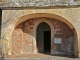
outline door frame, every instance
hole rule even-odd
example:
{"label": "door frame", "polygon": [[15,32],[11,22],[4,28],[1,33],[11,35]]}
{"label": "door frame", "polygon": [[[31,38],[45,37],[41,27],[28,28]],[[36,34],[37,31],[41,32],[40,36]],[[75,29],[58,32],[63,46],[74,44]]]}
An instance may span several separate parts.
{"label": "door frame", "polygon": [[54,44],[54,27],[52,23],[47,19],[45,18],[41,18],[43,19],[39,19],[35,24],[33,30],[33,37],[34,35],[33,40],[33,51],[34,53],[38,53],[37,47],[36,36],[37,38],[36,34],[36,31],[39,24],[43,22],[47,23],[50,27],[51,31],[51,54],[53,54]]}
{"label": "door frame", "polygon": [[[43,22],[42,23],[38,25],[36,32],[36,36],[37,36],[36,40],[38,52],[41,53],[45,53],[45,51],[50,50],[48,51],[50,54],[51,46],[51,39],[50,41],[51,37],[51,29],[49,25],[47,23]],[[47,43],[47,48],[48,46],[49,48],[50,49],[45,49],[46,45],[44,45]],[[44,28],[45,26],[45,30]],[[47,37],[46,38],[46,36],[47,36]],[[47,38],[49,39],[46,39]],[[48,41],[49,42],[47,42],[47,41]],[[46,42],[46,43],[45,43],[45,42]]]}

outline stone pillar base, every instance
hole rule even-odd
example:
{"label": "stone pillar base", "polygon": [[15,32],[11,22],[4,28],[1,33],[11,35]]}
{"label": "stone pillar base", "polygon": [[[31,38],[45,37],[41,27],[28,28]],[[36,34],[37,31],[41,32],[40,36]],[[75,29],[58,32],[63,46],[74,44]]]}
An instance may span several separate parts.
{"label": "stone pillar base", "polygon": [[78,55],[78,58],[80,58],[80,52]]}

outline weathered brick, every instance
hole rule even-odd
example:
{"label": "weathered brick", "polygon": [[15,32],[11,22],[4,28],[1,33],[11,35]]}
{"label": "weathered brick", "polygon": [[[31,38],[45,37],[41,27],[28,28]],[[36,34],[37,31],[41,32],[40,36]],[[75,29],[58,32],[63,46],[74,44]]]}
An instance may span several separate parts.
{"label": "weathered brick", "polygon": [[[33,37],[32,38],[33,34],[32,36],[33,30],[33,28],[34,24],[39,20],[35,18],[33,19],[31,19],[24,22],[18,25],[13,32],[13,45],[12,43],[13,47],[13,51],[14,51],[19,54],[20,54],[21,51],[19,50],[22,50],[22,45],[25,53],[30,53],[31,52],[33,48],[32,47],[33,41],[32,43]],[[68,38],[69,32],[73,31],[69,29],[71,28],[68,28],[68,27],[66,24],[58,20],[50,19],[49,17],[49,21],[51,21],[51,22],[55,28],[54,28],[56,33],[55,33],[54,37],[57,38],[61,38],[63,43],[64,44],[59,45],[55,45],[56,49],[56,51],[61,51],[61,49],[64,49],[64,52],[67,52],[66,47],[69,43],[68,44],[69,40],[65,40]],[[70,48],[71,50],[73,49],[71,48]],[[20,26],[19,27],[19,25],[20,25]],[[62,46],[62,47],[61,48],[61,46]],[[66,27],[67,27],[67,28],[66,28]]]}

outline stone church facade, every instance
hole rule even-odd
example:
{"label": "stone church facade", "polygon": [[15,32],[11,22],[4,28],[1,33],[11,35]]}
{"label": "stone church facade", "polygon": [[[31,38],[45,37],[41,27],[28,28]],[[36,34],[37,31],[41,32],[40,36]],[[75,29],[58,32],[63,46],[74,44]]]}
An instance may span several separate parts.
{"label": "stone church facade", "polygon": [[64,6],[54,7],[54,6],[50,8],[50,7],[45,8],[45,7],[34,8],[30,7],[32,8],[25,7],[27,8],[23,7],[25,8],[19,7],[21,8],[17,7],[16,8],[12,7],[4,7],[2,6],[0,10],[1,28],[1,33],[0,48],[1,54],[5,56],[5,55],[9,56],[7,55],[12,55],[29,54],[45,53],[49,53],[55,55],[55,54],[74,55],[77,57],[80,57],[80,28],[79,30],[80,24],[80,6],[74,5],[76,6]]}

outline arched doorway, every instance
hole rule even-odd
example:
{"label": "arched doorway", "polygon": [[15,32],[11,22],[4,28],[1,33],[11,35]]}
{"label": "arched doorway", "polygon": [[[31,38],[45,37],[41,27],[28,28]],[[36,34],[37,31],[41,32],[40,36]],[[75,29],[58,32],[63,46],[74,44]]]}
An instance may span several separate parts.
{"label": "arched doorway", "polygon": [[43,18],[36,18],[25,21],[17,26],[13,32],[13,38],[12,43],[13,49],[12,47],[14,54],[18,53],[16,54],[24,54],[33,53],[38,51],[40,53],[47,53],[45,52],[49,53],[48,52],[52,54],[67,54],[65,55],[70,54],[70,55],[74,54],[74,33],[73,31],[68,25],[61,21],[53,19],[54,18],[45,18],[41,17]]}
{"label": "arched doorway", "polygon": [[[29,34],[27,35],[32,36],[32,41],[31,42],[33,41],[33,43],[32,42],[33,46],[31,45],[29,45],[33,47],[33,49],[30,48],[31,49],[27,48],[28,49],[28,51],[26,49],[24,49],[27,52],[29,51],[29,52],[31,52],[31,53],[37,53],[37,51],[35,47],[36,46],[36,33],[35,32],[36,32],[36,29],[39,24],[43,22],[46,22],[50,27],[51,28],[51,44],[52,46],[51,46],[51,53],[53,53],[54,50],[52,50],[52,49],[54,49],[54,45],[52,45],[53,44],[54,34],[53,31],[56,31],[54,30],[55,27],[53,27],[53,24],[51,23],[52,20],[50,19],[50,20],[43,20],[43,19],[40,19],[38,23],[37,22],[34,24],[32,23],[34,19],[35,20],[35,19],[32,18],[37,18],[40,17],[41,18],[41,17],[45,17],[45,18],[53,18],[53,19],[56,19],[65,23],[65,24],[67,24],[68,27],[69,27],[69,29],[71,29],[72,31],[75,31],[73,32],[74,34],[73,34],[74,36],[73,37],[74,37],[74,48],[73,49],[74,49],[74,52],[73,52],[75,56],[77,56],[78,57],[78,54],[79,52],[78,52],[78,40],[77,39],[78,39],[77,33],[75,27],[72,25],[72,23],[67,20],[66,19],[60,16],[58,16],[53,14],[44,14],[44,13],[41,13],[41,14],[31,14],[31,15],[26,15],[26,16],[24,16],[19,19],[18,22],[16,22],[15,26],[14,26],[14,30],[17,30],[15,29],[20,23],[23,23],[22,26],[23,26],[23,29],[21,31],[23,31],[24,29],[28,29],[28,28],[31,29],[33,31],[33,33],[30,30],[27,31],[27,30],[24,31],[28,32]],[[27,28],[24,28],[23,24],[24,25],[24,23],[23,22],[28,21],[29,20],[31,22],[30,25],[28,25],[29,26],[31,25],[31,27],[28,27],[26,26]],[[8,39],[10,42],[8,42],[10,44],[10,48],[14,48],[16,46],[17,49],[14,49],[17,50],[18,49],[17,46],[14,44],[14,46],[12,45],[12,43],[11,43],[10,39]],[[6,51],[7,54],[11,53],[12,54],[13,53],[13,50],[11,49],[11,51],[7,52],[7,50]],[[13,36],[14,35],[14,31],[13,31],[13,34],[12,35],[13,37],[12,38],[17,37],[17,36]],[[7,37],[8,35],[6,35],[6,37],[5,38],[7,39],[8,37]],[[14,42],[15,40],[17,41],[16,39],[13,39]],[[26,35],[26,34],[22,34],[22,35]],[[31,32],[33,35],[30,34]],[[9,33],[12,33],[11,31]],[[23,53],[22,51],[21,54]],[[5,34],[7,34],[6,32]],[[5,51],[5,49],[3,49]],[[21,50],[18,50],[21,51]],[[35,25],[33,26],[33,25]],[[11,36],[11,34],[10,35]],[[71,35],[71,36],[73,36]],[[19,38],[19,39],[21,39]],[[26,39],[26,40],[28,40]],[[64,44],[66,44],[64,43]],[[7,45],[9,45],[7,44]],[[5,46],[7,46],[5,45]],[[7,48],[7,49],[9,49]],[[26,53],[24,52],[24,53]],[[31,19],[32,19],[32,20]],[[31,20],[31,21],[30,20]],[[51,20],[51,21],[50,20]],[[55,25],[54,25],[55,26]],[[66,26],[65,26],[66,27]],[[34,27],[34,28],[33,28]],[[19,30],[19,29],[18,29]],[[66,29],[67,30],[67,29]],[[63,30],[64,31],[64,30]],[[18,31],[19,32],[19,31]],[[59,33],[59,32],[58,32]],[[66,32],[67,33],[67,32]],[[69,33],[69,32],[68,32]],[[75,33],[74,32],[75,32]],[[66,34],[65,34],[66,35]],[[69,35],[70,36],[70,35]],[[23,37],[23,36],[22,36]],[[20,45],[20,44],[19,44]],[[21,49],[21,48],[20,49]],[[66,50],[66,49],[65,49]],[[30,50],[31,50],[31,51]],[[32,52],[31,51],[32,51]],[[19,52],[20,53],[20,52]],[[27,53],[26,54],[27,54]]]}
{"label": "arched doorway", "polygon": [[37,33],[37,37],[36,42],[37,40],[37,46],[38,52],[43,53],[48,53],[49,52],[50,54],[51,48],[51,39],[50,41],[51,35],[51,30],[48,24],[44,22],[43,22],[40,24],[39,25],[37,28],[37,32],[36,30]]}

